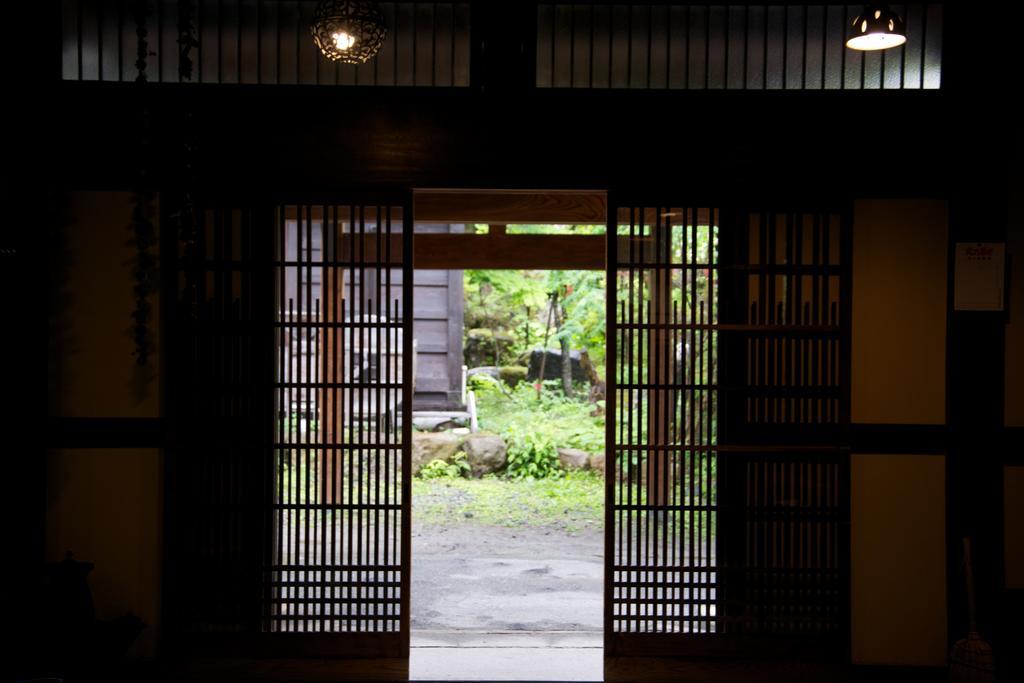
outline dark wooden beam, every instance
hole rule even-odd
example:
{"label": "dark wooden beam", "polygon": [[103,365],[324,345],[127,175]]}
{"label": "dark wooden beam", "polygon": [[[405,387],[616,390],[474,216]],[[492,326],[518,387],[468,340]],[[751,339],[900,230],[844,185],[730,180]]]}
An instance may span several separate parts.
{"label": "dark wooden beam", "polygon": [[949,447],[949,429],[944,425],[898,424],[852,424],[850,428],[851,438],[851,451],[856,454],[924,454],[945,455]]}
{"label": "dark wooden beam", "polygon": [[607,197],[604,191],[518,190],[495,191],[489,190],[432,190],[416,190],[414,197],[415,217],[417,221],[448,223],[544,223],[605,225],[607,212]]}
{"label": "dark wooden beam", "polygon": [[167,436],[165,420],[159,418],[49,418],[47,428],[47,447],[53,448],[165,448]]}
{"label": "dark wooden beam", "polygon": [[577,235],[422,234],[414,236],[414,267],[418,269],[536,269],[601,270],[605,268],[605,235]]}
{"label": "dark wooden beam", "polygon": [[[154,131],[175,131],[183,101],[193,101],[199,136],[197,171],[207,192],[252,199],[271,196],[285,203],[300,195],[328,198],[340,191],[410,188],[531,188],[640,190],[653,197],[662,189],[709,201],[739,196],[771,198],[777,206],[781,197],[878,196],[948,196],[950,172],[958,166],[971,142],[955,127],[942,92],[566,92],[535,90],[512,94],[439,89],[260,86],[202,86],[153,83],[148,95]],[[139,108],[136,91],[127,84],[62,83],[60,110],[76,112],[53,130],[55,148],[62,150],[62,163],[53,167],[54,181],[82,189],[130,188],[138,161],[131,131]],[[864,156],[846,154],[846,139],[883,110],[889,119],[914,122],[900,131],[901,163],[880,166]],[[150,158],[157,185],[179,180],[180,139],[172,133],[154,137]]]}
{"label": "dark wooden beam", "polygon": [[[488,234],[430,233],[416,233],[413,242],[413,254],[414,268],[451,270],[472,269],[535,269],[602,270],[605,263],[605,235],[510,234],[493,232]],[[377,259],[378,250],[390,254],[390,267],[400,267],[404,259],[402,235],[380,236],[371,233],[360,240],[349,235],[343,237],[339,246],[339,262],[346,263],[350,254],[359,254],[368,259]],[[390,239],[390,251],[386,245]]]}

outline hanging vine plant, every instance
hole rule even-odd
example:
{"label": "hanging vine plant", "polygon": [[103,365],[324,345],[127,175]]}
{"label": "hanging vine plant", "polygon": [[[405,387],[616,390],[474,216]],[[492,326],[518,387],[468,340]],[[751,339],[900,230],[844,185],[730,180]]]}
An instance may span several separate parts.
{"label": "hanging vine plant", "polygon": [[149,163],[150,131],[150,114],[145,85],[147,81],[147,64],[149,55],[147,22],[151,11],[149,0],[136,0],[133,10],[137,39],[136,62],[137,74],[135,80],[139,87],[138,135],[136,153],[136,189],[134,193],[131,224],[132,242],[136,252],[133,271],[135,307],[132,313],[132,326],[131,331],[135,347],[133,353],[137,365],[146,366],[152,349],[150,326],[152,316],[150,298],[156,286],[156,260],[152,251],[157,239],[153,219],[154,212]]}
{"label": "hanging vine plant", "polygon": [[153,221],[153,193],[147,189],[140,189],[135,192],[132,222],[134,244],[136,249],[135,266],[133,271],[134,281],[135,308],[132,315],[135,347],[134,355],[138,365],[143,366],[147,364],[151,348],[151,341],[149,327],[151,320],[151,311],[150,298],[156,284],[156,261],[151,250],[157,241]]}
{"label": "hanging vine plant", "polygon": [[[198,316],[198,295],[196,279],[196,245],[198,228],[193,196],[193,189],[196,183],[195,174],[195,161],[198,145],[191,99],[187,92],[183,99],[181,127],[182,142],[181,175],[179,205],[175,215],[180,252],[183,260],[185,279],[181,300],[181,308],[187,318],[194,319]],[[193,70],[192,49],[199,47],[194,18],[195,4],[190,0],[180,0],[178,19],[178,73],[181,80],[192,80]]]}
{"label": "hanging vine plant", "polygon": [[148,33],[147,22],[151,9],[149,0],[135,0],[133,8],[133,18],[135,23],[137,40],[135,65],[137,70],[136,83],[143,83],[147,81],[147,61],[150,54],[148,46]]}
{"label": "hanging vine plant", "polygon": [[179,49],[178,73],[180,79],[191,80],[193,69],[193,62],[191,58],[191,49],[200,47],[193,18],[194,10],[194,3],[190,0],[178,0],[178,20],[177,24],[178,34],[177,42]]}

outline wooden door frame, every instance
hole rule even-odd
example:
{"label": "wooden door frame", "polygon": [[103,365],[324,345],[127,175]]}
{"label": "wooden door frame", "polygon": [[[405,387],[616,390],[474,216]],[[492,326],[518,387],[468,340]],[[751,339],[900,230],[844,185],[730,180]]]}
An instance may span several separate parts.
{"label": "wooden door frame", "polygon": [[[415,221],[472,222],[520,222],[550,223],[560,220],[567,223],[603,223],[607,228],[616,222],[616,217],[608,215],[610,206],[605,192],[561,193],[520,191],[490,193],[486,199],[480,191],[448,191],[444,199],[453,205],[468,196],[473,207],[470,212],[433,211],[444,203],[439,200],[423,216],[418,211],[419,194],[414,194],[411,214],[403,218],[411,234],[401,239],[411,240],[411,264],[402,265],[414,273],[416,269],[460,269],[471,268],[604,270],[614,278],[614,262],[607,257],[618,247],[615,227],[601,235],[508,235],[502,229],[483,234],[415,234]],[[251,648],[234,658],[221,656],[228,652],[209,652],[217,659],[196,660],[193,673],[200,676],[212,673],[221,678],[300,676],[309,680],[366,678],[403,679],[408,673],[408,639],[397,657],[375,658],[370,650],[364,650],[365,657],[354,659],[301,659],[294,656],[269,660],[253,658]],[[667,664],[670,675],[680,674],[689,663],[678,661],[665,663],[652,652],[636,652],[629,660],[634,664],[650,665],[655,678],[658,665]],[[411,553],[407,531],[403,530],[404,554],[403,580],[406,585],[403,615],[405,633],[408,634],[409,572]],[[539,198],[556,196],[555,207],[576,203],[567,210],[544,208],[518,213],[517,205],[536,204]],[[636,673],[622,669],[622,662],[609,661],[606,653],[606,678],[619,679]],[[579,210],[579,194],[602,199]],[[605,562],[612,548],[607,539],[610,529],[606,527]],[[606,460],[606,482],[615,464]],[[609,354],[614,354],[615,339],[608,341]],[[270,650],[262,650],[258,655],[274,657]],[[598,209],[603,213],[603,220],[596,220]],[[710,655],[694,650],[692,656]],[[608,601],[607,587],[602,599]],[[606,498],[606,516],[610,509]],[[615,314],[612,307],[605,314]]]}

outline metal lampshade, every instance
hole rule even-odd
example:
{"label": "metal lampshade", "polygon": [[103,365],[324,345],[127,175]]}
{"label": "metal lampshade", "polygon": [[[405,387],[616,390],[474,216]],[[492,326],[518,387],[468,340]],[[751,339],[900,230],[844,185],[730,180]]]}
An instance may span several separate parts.
{"label": "metal lampshade", "polygon": [[311,31],[314,41],[324,56],[333,61],[340,61],[347,64],[362,64],[374,57],[380,49],[387,36],[387,27],[376,3],[358,0],[321,0],[315,11],[311,27]]}
{"label": "metal lampshade", "polygon": [[869,3],[861,14],[853,20],[846,44],[850,48],[860,50],[880,50],[898,46],[906,43],[906,33],[903,19],[885,3]]}

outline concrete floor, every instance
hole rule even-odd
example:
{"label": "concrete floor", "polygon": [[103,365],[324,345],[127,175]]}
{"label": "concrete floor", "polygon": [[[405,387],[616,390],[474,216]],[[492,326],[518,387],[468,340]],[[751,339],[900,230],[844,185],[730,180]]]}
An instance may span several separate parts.
{"label": "concrete floor", "polygon": [[537,632],[503,633],[428,631],[413,631],[410,658],[410,679],[422,681],[599,681],[603,679],[602,634],[593,632]]}
{"label": "concrete floor", "polygon": [[420,557],[414,562],[412,592],[412,630],[503,632],[546,632],[601,631],[603,621],[602,606],[603,565],[598,558],[572,559],[545,557],[532,557],[493,556],[471,557],[461,555],[430,556]]}
{"label": "concrete floor", "polygon": [[415,680],[456,681],[598,681],[603,679],[602,625],[603,537],[600,532],[576,533],[530,528],[514,529],[455,523],[445,527],[414,526],[413,543],[410,677]]}

